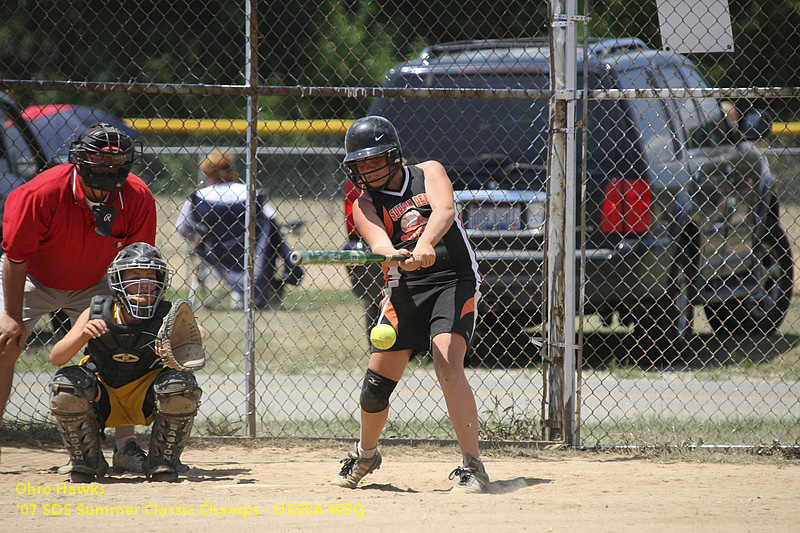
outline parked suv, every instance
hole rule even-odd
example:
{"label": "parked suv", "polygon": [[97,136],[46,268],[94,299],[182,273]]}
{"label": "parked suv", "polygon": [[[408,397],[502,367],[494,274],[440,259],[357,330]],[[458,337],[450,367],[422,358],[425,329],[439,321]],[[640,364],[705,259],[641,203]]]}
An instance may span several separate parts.
{"label": "parked suv", "polygon": [[[610,322],[616,313],[622,323],[634,325],[638,358],[671,362],[686,354],[692,330],[693,304],[703,305],[711,326],[719,333],[745,332],[764,335],[774,331],[785,317],[792,291],[793,263],[787,237],[780,225],[775,182],[764,157],[752,144],[771,129],[767,113],[752,111],[731,125],[713,97],[590,101],[588,105],[585,310]],[[503,344],[502,363],[536,352],[520,340],[523,328],[542,322],[543,270],[549,101],[543,100],[418,98],[376,99],[369,113],[386,117],[397,127],[405,155],[413,163],[435,158],[444,164],[455,187],[457,207],[476,251],[483,280],[480,314],[486,342]],[[389,73],[385,87],[435,88],[439,87],[549,89],[550,62],[547,39],[447,43],[427,48],[418,59],[395,66]],[[598,89],[698,88],[708,86],[692,62],[680,55],[648,48],[641,40],[628,38],[591,42],[588,51],[588,88]],[[379,267],[350,267],[352,285],[367,307],[367,323],[374,323],[381,283]],[[364,248],[351,219],[352,203],[359,193],[349,182],[344,190],[349,248]],[[582,86],[583,60],[578,61],[578,87]]]}

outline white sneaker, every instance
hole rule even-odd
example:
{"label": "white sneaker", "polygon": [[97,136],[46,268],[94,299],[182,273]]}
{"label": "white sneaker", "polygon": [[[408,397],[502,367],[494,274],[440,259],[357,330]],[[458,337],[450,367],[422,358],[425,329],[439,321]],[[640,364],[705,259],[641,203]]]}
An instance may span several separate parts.
{"label": "white sneaker", "polygon": [[382,462],[382,458],[380,453],[377,449],[371,458],[363,458],[358,455],[358,446],[356,443],[356,449],[355,453],[350,452],[347,457],[339,462],[343,465],[337,478],[333,483],[341,487],[355,489],[363,477],[380,468]]}
{"label": "white sneaker", "polygon": [[112,460],[112,465],[115,471],[118,472],[144,473],[143,465],[147,458],[146,452],[139,446],[135,439],[131,438],[126,443],[120,451],[115,448]]}
{"label": "white sneaker", "polygon": [[448,477],[452,480],[457,475],[458,479],[452,490],[453,492],[470,493],[486,493],[489,485],[489,477],[481,460],[470,455],[463,455],[461,465],[452,471]]}

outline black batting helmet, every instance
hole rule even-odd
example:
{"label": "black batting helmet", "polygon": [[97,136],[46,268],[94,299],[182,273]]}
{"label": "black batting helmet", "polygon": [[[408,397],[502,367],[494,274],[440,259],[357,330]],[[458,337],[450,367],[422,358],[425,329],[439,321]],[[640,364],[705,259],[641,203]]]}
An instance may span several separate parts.
{"label": "black batting helmet", "polygon": [[91,125],[83,131],[78,140],[72,143],[69,154],[69,162],[77,165],[79,174],[87,185],[92,188],[108,192],[119,190],[129,175],[131,167],[138,159],[140,152],[130,136],[119,129],[107,123],[97,123]]}
{"label": "black batting helmet", "polygon": [[[378,190],[388,185],[388,180],[379,188],[371,186],[365,178],[370,174],[387,171],[390,178],[402,165],[402,159],[400,143],[396,129],[390,121],[380,116],[369,116],[357,120],[348,128],[345,138],[345,157],[343,161],[343,166],[348,177],[355,185],[363,190]],[[386,155],[386,166],[380,168],[365,174],[359,172],[357,163],[381,155]]]}

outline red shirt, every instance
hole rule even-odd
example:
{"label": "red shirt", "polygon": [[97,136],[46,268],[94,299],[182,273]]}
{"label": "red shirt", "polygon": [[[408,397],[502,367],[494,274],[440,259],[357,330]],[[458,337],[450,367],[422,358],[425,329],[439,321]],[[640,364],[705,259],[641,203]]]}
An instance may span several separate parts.
{"label": "red shirt", "polygon": [[86,203],[84,193],[74,165],[62,164],[46,170],[10,193],[5,206],[3,221],[3,247],[9,259],[16,262],[28,261],[28,273],[47,287],[62,290],[82,290],[90,287],[100,280],[116,255],[122,248],[134,242],[155,243],[156,221],[155,198],[145,183],[137,176],[130,174],[119,192],[112,193],[113,205],[118,212],[110,237],[102,237],[96,233],[94,215]]}

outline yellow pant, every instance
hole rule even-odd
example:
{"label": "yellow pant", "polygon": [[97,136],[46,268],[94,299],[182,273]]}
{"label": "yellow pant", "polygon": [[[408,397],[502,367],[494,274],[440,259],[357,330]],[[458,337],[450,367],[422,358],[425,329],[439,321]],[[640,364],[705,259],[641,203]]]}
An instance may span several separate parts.
{"label": "yellow pant", "polygon": [[[108,394],[111,410],[110,414],[106,422],[106,427],[115,427],[137,425],[149,425],[153,420],[155,414],[145,417],[142,410],[146,394],[149,388],[162,369],[156,369],[134,381],[115,389],[103,383]],[[97,375],[101,382],[103,377]]]}
{"label": "yellow pant", "polygon": [[[154,414],[145,417],[142,410],[147,392],[157,376],[163,369],[159,368],[150,372],[139,378],[127,384],[115,389],[106,384],[98,373],[97,376],[108,396],[110,408],[110,413],[106,421],[106,427],[116,427],[136,425],[148,425],[153,422]],[[88,355],[79,363],[84,366],[89,359]]]}

